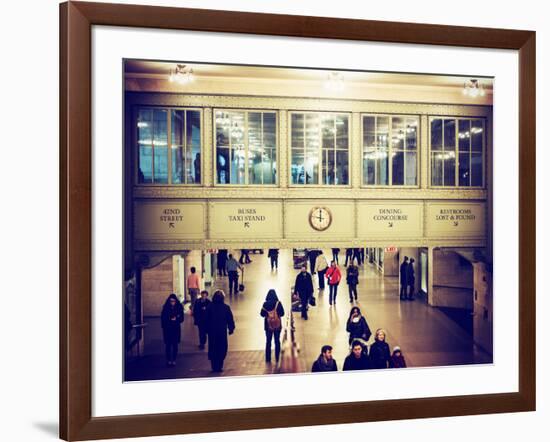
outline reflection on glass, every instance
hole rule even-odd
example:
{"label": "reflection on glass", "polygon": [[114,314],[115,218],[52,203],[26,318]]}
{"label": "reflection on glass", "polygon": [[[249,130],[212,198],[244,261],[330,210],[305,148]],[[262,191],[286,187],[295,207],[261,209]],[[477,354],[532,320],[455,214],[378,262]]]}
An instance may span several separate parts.
{"label": "reflection on glass", "polygon": [[431,170],[431,182],[432,186],[443,186],[443,154],[439,153],[432,153]]}
{"label": "reflection on glass", "polygon": [[459,120],[458,136],[459,146],[460,151],[470,151],[470,120]]}
{"label": "reflection on glass", "polygon": [[399,152],[397,151],[392,153],[392,185],[404,185],[404,152]]}
{"label": "reflection on glass", "polygon": [[455,161],[456,159],[453,151],[453,155],[449,154],[444,160],[443,169],[443,186],[455,186]]}
{"label": "reflection on glass", "polygon": [[473,120],[471,127],[471,150],[474,152],[482,152],[483,148],[483,124],[482,120]]}
{"label": "reflection on glass", "polygon": [[405,132],[404,119],[399,117],[392,117],[392,145],[393,149],[400,150],[404,150],[405,136]]}
{"label": "reflection on glass", "polygon": [[152,155],[153,149],[152,145],[139,145],[139,159],[138,182],[141,183],[152,183],[153,176],[152,175]]}
{"label": "reflection on glass", "polygon": [[483,160],[482,153],[476,153],[472,152],[471,157],[471,186],[483,186]]}
{"label": "reflection on glass", "polygon": [[437,150],[441,150],[442,146],[442,119],[435,119],[431,121],[431,151]]}
{"label": "reflection on glass", "polygon": [[405,185],[417,185],[417,152],[405,152]]}
{"label": "reflection on glass", "polygon": [[462,151],[459,155],[459,159],[458,170],[459,186],[470,186],[470,156],[469,152],[462,153]]}
{"label": "reflection on glass", "polygon": [[444,120],[444,150],[454,151],[456,148],[456,123],[454,119],[452,120]]}

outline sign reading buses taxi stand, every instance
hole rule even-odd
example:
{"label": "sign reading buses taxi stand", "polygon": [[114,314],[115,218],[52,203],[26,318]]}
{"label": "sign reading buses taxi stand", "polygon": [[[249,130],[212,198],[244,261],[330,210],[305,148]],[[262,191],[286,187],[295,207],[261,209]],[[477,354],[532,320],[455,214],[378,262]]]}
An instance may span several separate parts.
{"label": "sign reading buses taxi stand", "polygon": [[282,202],[278,201],[267,202],[265,201],[245,201],[233,202],[211,201],[209,204],[209,238],[221,240],[226,239],[260,240],[265,239],[278,239],[282,237]]}

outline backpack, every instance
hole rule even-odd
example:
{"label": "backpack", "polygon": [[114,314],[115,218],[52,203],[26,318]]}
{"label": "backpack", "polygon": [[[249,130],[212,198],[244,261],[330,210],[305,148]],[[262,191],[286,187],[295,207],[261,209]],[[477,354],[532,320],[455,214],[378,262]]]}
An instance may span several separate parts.
{"label": "backpack", "polygon": [[281,320],[277,312],[277,308],[279,304],[278,300],[277,302],[274,309],[270,311],[268,311],[265,309],[267,313],[266,320],[267,322],[267,326],[268,330],[272,331],[279,330],[281,327]]}

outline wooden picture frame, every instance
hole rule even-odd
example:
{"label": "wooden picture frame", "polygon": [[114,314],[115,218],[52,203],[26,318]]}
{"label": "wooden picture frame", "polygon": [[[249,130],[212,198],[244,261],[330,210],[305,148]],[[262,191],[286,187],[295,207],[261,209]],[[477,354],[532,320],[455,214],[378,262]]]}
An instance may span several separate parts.
{"label": "wooden picture frame", "polygon": [[[536,186],[535,168],[535,32],[525,31],[284,15],[114,4],[69,2],[60,5],[60,437],[66,440],[83,440],[299,426],[526,411],[536,410],[535,329]],[[329,404],[105,417],[92,417],[92,272],[92,182],[91,103],[91,29],[93,25],[153,28],[385,42],[519,50],[519,250],[520,254],[519,267],[519,391],[515,393],[490,394]]]}

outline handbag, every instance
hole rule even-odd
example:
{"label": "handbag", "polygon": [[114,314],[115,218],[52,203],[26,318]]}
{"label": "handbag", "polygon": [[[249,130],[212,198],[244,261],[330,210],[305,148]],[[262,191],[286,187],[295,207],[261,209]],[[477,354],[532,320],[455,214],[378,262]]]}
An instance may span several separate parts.
{"label": "handbag", "polygon": [[316,300],[314,296],[312,296],[314,295],[310,296],[309,300],[309,304],[312,306],[316,306]]}

